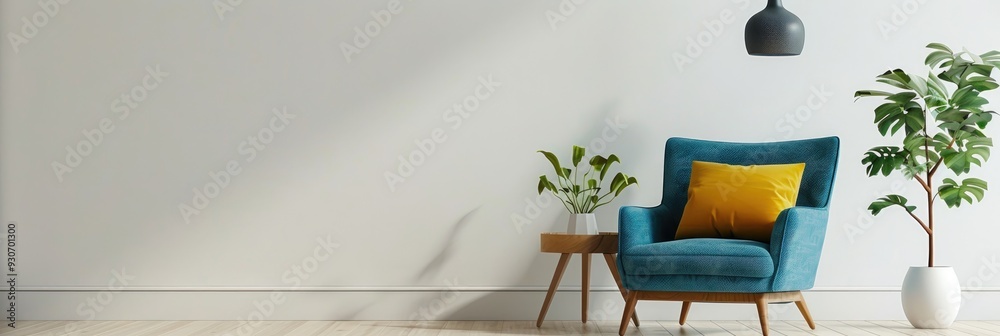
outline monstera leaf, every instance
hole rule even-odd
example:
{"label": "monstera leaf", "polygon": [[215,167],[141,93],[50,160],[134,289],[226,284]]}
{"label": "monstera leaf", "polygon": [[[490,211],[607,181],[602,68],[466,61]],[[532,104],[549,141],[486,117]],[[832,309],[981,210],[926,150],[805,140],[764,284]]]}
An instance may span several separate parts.
{"label": "monstera leaf", "polygon": [[899,88],[907,90],[911,90],[910,82],[911,80],[910,76],[900,69],[896,69],[894,70],[890,70],[876,77],[876,82],[887,84]]}
{"label": "monstera leaf", "polygon": [[991,51],[981,55],[981,59],[982,59],[984,64],[988,64],[993,66],[996,68],[1000,68],[1000,51]]}
{"label": "monstera leaf", "polygon": [[951,49],[944,45],[939,43],[930,43],[927,47],[935,50],[928,54],[928,55],[925,59],[925,64],[930,67],[933,68],[937,67],[939,64],[945,61],[953,61],[954,57],[954,53]]}
{"label": "monstera leaf", "polygon": [[950,178],[946,178],[938,189],[939,196],[944,200],[948,207],[959,207],[963,202],[970,204],[983,200],[988,186],[986,181],[975,178],[970,178],[963,180],[961,184]]}
{"label": "monstera leaf", "polygon": [[865,155],[861,162],[867,166],[866,170],[869,176],[873,176],[881,174],[888,177],[892,171],[903,166],[907,158],[907,153],[898,147],[890,146],[883,146],[870,149]]}
{"label": "monstera leaf", "polygon": [[898,195],[892,194],[881,198],[871,203],[868,209],[871,211],[872,215],[877,215],[886,208],[893,206],[899,206],[904,208],[907,212],[912,213],[917,207],[908,205],[908,201],[905,197]]}
{"label": "monstera leaf", "polygon": [[883,136],[888,135],[893,135],[898,131],[905,126],[905,134],[910,135],[920,131],[924,128],[926,120],[926,116],[922,107],[918,103],[912,100],[918,95],[912,92],[902,92],[885,98],[891,101],[881,105],[875,109],[875,122],[880,132]]}
{"label": "monstera leaf", "polygon": [[957,109],[969,111],[981,111],[982,106],[988,103],[986,99],[980,96],[981,90],[976,89],[973,85],[969,85],[957,90],[952,96],[950,101],[952,106]]}
{"label": "monstera leaf", "polygon": [[969,173],[973,164],[980,166],[989,159],[991,148],[993,144],[992,139],[988,138],[972,137],[964,141],[964,146],[956,146],[942,151],[941,154],[945,165],[957,175]]}

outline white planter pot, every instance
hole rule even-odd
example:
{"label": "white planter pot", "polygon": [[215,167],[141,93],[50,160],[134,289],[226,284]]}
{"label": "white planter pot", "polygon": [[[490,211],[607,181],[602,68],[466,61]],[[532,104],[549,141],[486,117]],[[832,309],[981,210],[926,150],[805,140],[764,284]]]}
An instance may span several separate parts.
{"label": "white planter pot", "polygon": [[588,214],[570,214],[567,230],[567,233],[574,234],[598,234],[598,230],[595,216],[592,212]]}
{"label": "white planter pot", "polygon": [[955,321],[961,305],[961,289],[958,278],[952,267],[910,267],[903,281],[901,296],[904,312],[908,320],[914,327],[924,329],[935,329],[948,328]]}

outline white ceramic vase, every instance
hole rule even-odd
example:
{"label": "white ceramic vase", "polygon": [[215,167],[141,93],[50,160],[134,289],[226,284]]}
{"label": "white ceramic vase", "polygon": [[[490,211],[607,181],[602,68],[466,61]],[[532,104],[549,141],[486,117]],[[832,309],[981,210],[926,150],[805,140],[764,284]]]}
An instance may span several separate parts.
{"label": "white ceramic vase", "polygon": [[952,267],[910,267],[904,279],[901,294],[903,310],[908,320],[914,327],[924,329],[938,329],[949,328],[956,318],[961,305],[961,288],[957,276]]}
{"label": "white ceramic vase", "polygon": [[598,234],[598,231],[595,214],[591,213],[585,214],[570,214],[567,229],[567,233],[572,234]]}

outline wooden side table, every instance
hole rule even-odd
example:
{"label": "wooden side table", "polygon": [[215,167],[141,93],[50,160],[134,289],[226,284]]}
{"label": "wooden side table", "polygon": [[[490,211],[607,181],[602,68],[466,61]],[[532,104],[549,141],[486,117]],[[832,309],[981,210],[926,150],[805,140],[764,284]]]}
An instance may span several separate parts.
{"label": "wooden side table", "polygon": [[[591,253],[602,253],[606,262],[624,299],[628,293],[621,283],[621,278],[616,266],[615,255],[618,251],[618,233],[612,232],[602,232],[594,235],[559,233],[542,233],[540,237],[540,251],[548,253],[560,253],[561,255],[536,323],[536,327],[541,327],[554,295],[558,287],[566,267],[573,253],[580,253],[582,257],[582,322],[587,323],[588,302],[590,277]],[[633,311],[632,320],[636,327],[640,325],[637,316]]]}

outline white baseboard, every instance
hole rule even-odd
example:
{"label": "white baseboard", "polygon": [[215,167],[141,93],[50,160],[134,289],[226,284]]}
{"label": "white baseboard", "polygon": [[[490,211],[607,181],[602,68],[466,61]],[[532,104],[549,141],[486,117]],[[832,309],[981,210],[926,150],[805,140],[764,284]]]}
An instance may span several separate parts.
{"label": "white baseboard", "polygon": [[[99,291],[87,288],[23,288],[17,300],[17,317],[21,320],[243,320],[251,319],[286,320],[535,320],[545,294],[544,288],[465,288],[401,287],[397,288],[307,288],[285,289],[249,288],[132,288],[118,292]],[[823,288],[804,293],[811,311],[817,320],[904,320],[897,288]],[[1000,299],[1000,290],[992,289],[967,290],[959,318],[966,320],[1000,320],[1000,311],[995,308]],[[693,320],[754,320],[757,315],[753,305],[695,303],[689,318]],[[624,302],[615,288],[599,287],[591,291],[589,314],[591,320],[616,320],[620,318]],[[565,287],[557,293],[547,317],[551,320],[579,320],[581,311],[579,288]],[[641,320],[676,320],[680,303],[642,301],[637,308]],[[778,304],[771,307],[770,318],[796,320],[801,318],[793,304]]]}

